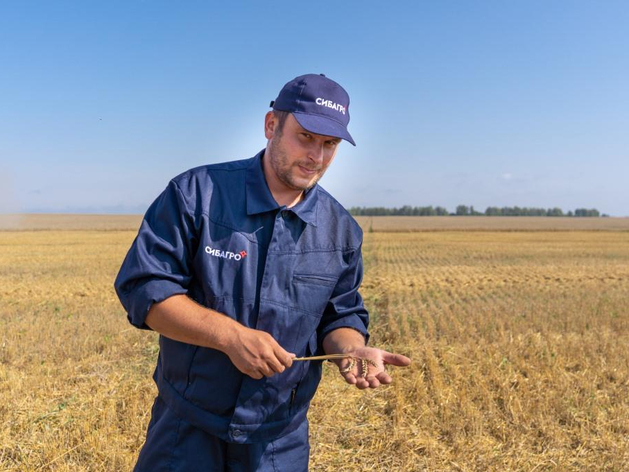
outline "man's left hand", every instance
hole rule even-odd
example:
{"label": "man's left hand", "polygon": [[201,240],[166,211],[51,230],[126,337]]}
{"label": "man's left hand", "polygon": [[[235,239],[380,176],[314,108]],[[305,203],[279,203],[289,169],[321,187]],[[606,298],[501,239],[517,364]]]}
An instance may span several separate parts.
{"label": "man's left hand", "polygon": [[339,371],[347,383],[354,385],[359,389],[374,388],[392,383],[392,379],[385,369],[385,365],[390,365],[402,367],[410,365],[411,361],[408,357],[398,354],[391,353],[381,349],[369,347],[361,347],[353,351],[345,353],[355,360],[348,358],[335,361],[339,367]]}

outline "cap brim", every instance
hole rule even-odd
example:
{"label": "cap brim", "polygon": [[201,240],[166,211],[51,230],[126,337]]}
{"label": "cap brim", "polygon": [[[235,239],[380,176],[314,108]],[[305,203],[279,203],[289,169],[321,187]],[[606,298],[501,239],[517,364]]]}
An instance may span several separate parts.
{"label": "cap brim", "polygon": [[340,138],[347,141],[353,145],[356,146],[355,142],[345,127],[340,123],[332,119],[320,115],[306,114],[298,112],[292,112],[293,115],[297,122],[306,130],[316,134]]}

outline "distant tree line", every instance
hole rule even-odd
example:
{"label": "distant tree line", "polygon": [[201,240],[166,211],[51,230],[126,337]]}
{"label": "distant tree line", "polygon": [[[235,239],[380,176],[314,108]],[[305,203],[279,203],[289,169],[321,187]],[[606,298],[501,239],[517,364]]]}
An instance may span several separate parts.
{"label": "distant tree line", "polygon": [[457,206],[455,212],[451,213],[445,208],[440,206],[427,206],[417,207],[406,205],[399,208],[373,207],[351,207],[349,210],[352,215],[357,216],[534,216],[557,217],[607,217],[608,215],[602,214],[596,209],[591,209],[579,208],[575,210],[564,213],[562,209],[557,207],[545,209],[513,206],[515,207],[487,207],[484,212],[476,211],[473,206],[461,205]]}
{"label": "distant tree line", "polygon": [[349,212],[355,216],[446,216],[450,214],[446,208],[438,206],[414,207],[406,205],[399,208],[371,207],[350,207]]}

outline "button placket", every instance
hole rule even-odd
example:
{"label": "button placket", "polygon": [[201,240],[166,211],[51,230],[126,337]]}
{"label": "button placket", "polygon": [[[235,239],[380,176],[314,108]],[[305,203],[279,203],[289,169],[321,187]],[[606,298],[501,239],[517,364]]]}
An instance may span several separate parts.
{"label": "button placket", "polygon": [[[267,292],[271,284],[268,279],[273,275],[273,271],[270,267],[276,263],[273,253],[275,252],[281,238],[279,237],[284,227],[284,221],[281,215],[282,210],[277,212],[273,226],[273,230],[267,251],[267,254],[262,275],[262,280],[260,286],[260,299],[271,298]],[[260,312],[257,317],[256,328],[260,328],[261,319]]]}

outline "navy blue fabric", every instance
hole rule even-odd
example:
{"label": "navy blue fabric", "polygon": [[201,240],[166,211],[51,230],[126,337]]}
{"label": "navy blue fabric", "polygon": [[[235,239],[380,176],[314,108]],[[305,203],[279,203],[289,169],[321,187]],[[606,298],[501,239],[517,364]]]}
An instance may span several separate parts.
{"label": "navy blue fabric", "polygon": [[273,109],[292,113],[294,117],[304,129],[317,134],[342,138],[355,146],[355,142],[347,129],[350,120],[349,109],[350,97],[341,85],[321,74],[307,74],[295,78],[284,85],[277,98],[271,104]]}
{"label": "navy blue fabric", "polygon": [[[263,150],[254,158],[192,169],[174,178],[147,211],[138,234],[123,263],[115,283],[115,288],[132,325],[148,330],[145,319],[151,305],[175,294],[186,294],[200,304],[220,312],[249,327],[267,331],[287,350],[300,356],[316,354],[321,351],[321,342],[328,333],[340,327],[351,327],[367,337],[368,316],[358,290],[362,278],[361,231],[354,219],[318,184],[308,191],[301,202],[289,209],[276,203],[266,184],[261,163],[264,155]],[[239,372],[224,353],[217,350],[191,345],[160,336],[160,352],[154,376],[161,396],[170,410],[193,425],[228,442],[251,443],[288,434],[305,421],[307,409],[321,378],[321,362],[296,362],[293,367],[272,377],[255,380]]]}
{"label": "navy blue fabric", "polygon": [[147,437],[133,472],[304,472],[308,470],[309,455],[308,432],[308,422],[304,421],[297,429],[289,434],[273,440],[263,440],[253,444],[242,444],[226,442],[192,425],[172,412],[160,397],[157,397],[153,406],[151,421],[148,428]]}

